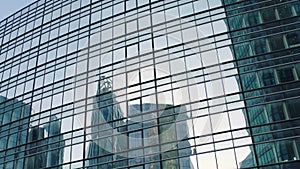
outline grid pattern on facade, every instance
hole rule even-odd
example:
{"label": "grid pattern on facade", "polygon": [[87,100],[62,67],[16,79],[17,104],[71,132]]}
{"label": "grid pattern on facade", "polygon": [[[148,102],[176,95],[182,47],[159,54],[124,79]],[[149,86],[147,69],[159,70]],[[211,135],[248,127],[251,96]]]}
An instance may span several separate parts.
{"label": "grid pattern on facade", "polygon": [[299,124],[300,95],[299,90],[300,66],[299,58],[300,34],[299,26],[300,4],[298,0],[261,0],[234,0],[160,1],[156,0],[100,1],[93,0],[55,1],[39,0],[4,20],[0,24],[0,168],[128,168],[132,169],[155,168],[213,168],[298,168],[300,151]]}

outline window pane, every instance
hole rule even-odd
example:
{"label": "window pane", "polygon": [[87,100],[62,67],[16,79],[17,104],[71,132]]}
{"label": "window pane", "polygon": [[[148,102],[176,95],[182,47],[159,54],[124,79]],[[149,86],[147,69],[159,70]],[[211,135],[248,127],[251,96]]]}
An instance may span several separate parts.
{"label": "window pane", "polygon": [[295,80],[293,69],[292,67],[286,67],[288,68],[283,68],[279,69],[275,72],[277,72],[279,82],[281,83],[293,81]]}
{"label": "window pane", "polygon": [[275,85],[275,77],[273,69],[266,69],[268,70],[259,71],[258,73],[259,79],[261,83],[262,86],[266,86]]}
{"label": "window pane", "polygon": [[268,114],[270,122],[278,121],[281,120],[285,120],[285,111],[283,105],[283,103],[281,102],[277,103],[275,103],[266,105],[266,110]]}
{"label": "window pane", "polygon": [[289,47],[295,47],[300,45],[300,31],[295,32],[289,33],[286,35],[287,42]]}
{"label": "window pane", "polygon": [[287,107],[288,113],[289,111],[290,118],[295,118],[300,117],[299,111],[300,109],[300,100],[298,99],[294,99],[296,100],[291,100],[287,101],[286,105]]}

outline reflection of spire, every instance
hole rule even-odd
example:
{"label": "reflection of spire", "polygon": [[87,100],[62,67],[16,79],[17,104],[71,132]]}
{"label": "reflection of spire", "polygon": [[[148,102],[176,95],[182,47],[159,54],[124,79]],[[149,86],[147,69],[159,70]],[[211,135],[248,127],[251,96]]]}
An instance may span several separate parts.
{"label": "reflection of spire", "polygon": [[[117,135],[113,138],[111,135],[122,131],[121,126],[124,126],[123,118],[123,114],[120,107],[117,103],[115,99],[115,95],[111,92],[112,90],[112,83],[110,79],[101,76],[98,85],[97,93],[94,99],[94,110],[92,114],[92,132],[91,136],[93,140],[89,145],[88,156],[89,158],[94,157],[107,155],[111,154],[110,156],[102,157],[101,159],[97,159],[89,160],[89,163],[92,164],[109,161],[119,157],[117,157],[111,153],[116,152],[124,151],[126,145],[125,139],[121,139],[122,135]],[[109,168],[113,166],[108,166],[103,166],[103,168]]]}
{"label": "reflection of spire", "polygon": [[97,94],[105,93],[112,90],[112,83],[110,79],[106,78],[104,77],[106,76],[100,76],[100,80],[98,84],[98,87]]}
{"label": "reflection of spire", "polygon": [[[92,121],[92,125],[95,124],[109,123],[112,125],[111,127],[116,128],[114,127],[120,126],[121,121],[119,120],[123,119],[123,114],[119,105],[117,103],[116,105],[115,95],[112,91],[112,83],[110,79],[106,78],[103,76],[101,76],[98,85],[97,95],[95,99],[95,109],[96,109],[100,110],[100,114],[96,113],[101,116],[103,117],[93,118],[91,119],[97,121]],[[118,120],[116,122],[112,123],[110,123],[114,120]],[[92,114],[95,115],[95,113]],[[101,120],[99,121],[96,120]]]}

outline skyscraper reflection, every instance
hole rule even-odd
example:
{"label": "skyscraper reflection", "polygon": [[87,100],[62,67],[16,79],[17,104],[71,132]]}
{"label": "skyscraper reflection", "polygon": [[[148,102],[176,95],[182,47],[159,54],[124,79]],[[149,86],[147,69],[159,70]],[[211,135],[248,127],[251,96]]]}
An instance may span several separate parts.
{"label": "skyscraper reflection", "polygon": [[44,128],[38,127],[34,127],[30,129],[28,137],[28,140],[26,156],[28,156],[25,161],[25,169],[42,168],[46,167],[46,162],[47,154],[45,151],[47,150],[45,136],[44,138],[45,133],[44,132]]}
{"label": "skyscraper reflection", "polygon": [[[20,158],[15,168],[20,169],[24,167],[23,165],[24,159],[23,160],[24,155],[23,150],[28,138],[32,138],[30,134],[28,134],[29,122],[29,118],[31,110],[31,106],[23,102],[16,99],[9,99],[0,95],[0,137],[0,160],[3,161],[9,159],[3,155],[10,155],[14,158]],[[12,131],[14,132],[9,132],[9,126],[17,126]]]}
{"label": "skyscraper reflection", "polygon": [[[179,162],[176,157],[184,155],[191,155],[192,153],[189,142],[184,139],[188,138],[188,127],[185,120],[187,116],[183,115],[186,111],[185,107],[180,105],[176,106],[168,104],[156,104],[152,103],[134,104],[128,105],[128,114],[132,114],[130,117],[126,117],[115,98],[117,97],[111,90],[112,85],[110,80],[104,77],[100,77],[97,93],[94,99],[94,109],[92,113],[91,124],[92,125],[90,137],[92,138],[89,144],[87,155],[89,165],[95,165],[89,168],[113,168],[131,165],[136,165],[142,163],[147,163],[145,168],[153,169],[160,168],[161,164],[166,168],[176,168]],[[180,163],[183,168],[189,169],[194,168],[189,158],[183,158]],[[119,161],[115,163],[111,163],[111,161]]]}
{"label": "skyscraper reflection", "polygon": [[[48,136],[47,140],[49,145],[48,144],[47,161],[47,167],[58,165],[63,163],[64,151],[64,145],[63,137],[61,134],[61,121],[58,120],[56,116],[52,115],[54,116],[50,116],[50,120],[51,122],[47,125],[44,126],[46,132],[47,131],[48,132]],[[62,168],[61,166],[58,168]]]}
{"label": "skyscraper reflection", "polygon": [[[63,163],[64,151],[64,145],[63,137],[61,134],[61,123],[56,116],[50,116],[50,123],[47,124],[41,127],[35,126],[30,128],[29,130],[27,147],[25,165],[24,167],[27,169],[49,167],[61,164]],[[62,168],[62,166],[59,166],[58,169]]]}
{"label": "skyscraper reflection", "polygon": [[102,76],[99,81],[98,85],[97,94],[94,100],[94,109],[92,114],[91,125],[93,126],[91,129],[92,133],[91,134],[92,141],[90,142],[87,154],[88,158],[99,157],[94,159],[88,160],[90,165],[94,164],[105,163],[98,168],[113,168],[111,163],[104,164],[107,162],[120,158],[120,156],[114,154],[113,152],[119,152],[123,151],[127,149],[127,145],[126,140],[122,139],[118,135],[113,137],[113,133],[122,132],[126,130],[124,125],[123,116],[119,105],[114,105],[115,101],[114,100],[115,97],[111,90],[111,81]]}

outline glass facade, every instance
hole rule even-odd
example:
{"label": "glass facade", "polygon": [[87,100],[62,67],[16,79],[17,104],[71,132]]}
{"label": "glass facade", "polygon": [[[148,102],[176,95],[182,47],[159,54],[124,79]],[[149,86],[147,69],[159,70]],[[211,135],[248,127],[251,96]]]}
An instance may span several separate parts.
{"label": "glass facade", "polygon": [[298,169],[300,165],[300,75],[300,32],[299,28],[300,4],[299,0],[164,0],[118,0],[110,1],[88,0],[39,0],[0,22],[0,169],[33,169],[37,168],[66,169],[77,168],[100,169],[118,168],[123,169],[224,169],[240,168],[263,169]]}

